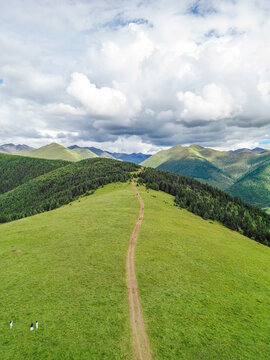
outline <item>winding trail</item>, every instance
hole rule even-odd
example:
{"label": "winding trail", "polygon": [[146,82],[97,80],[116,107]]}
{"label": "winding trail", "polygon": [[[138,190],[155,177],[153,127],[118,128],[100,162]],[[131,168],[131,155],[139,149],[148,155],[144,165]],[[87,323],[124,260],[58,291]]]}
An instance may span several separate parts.
{"label": "winding trail", "polygon": [[138,200],[140,205],[139,216],[132,233],[130,239],[127,255],[126,264],[126,278],[128,293],[130,313],[130,317],[133,336],[134,352],[136,360],[152,360],[151,352],[149,343],[147,335],[145,329],[141,305],[140,302],[138,287],[135,270],[135,261],[134,263],[136,242],[141,225],[143,220],[144,212],[144,204],[142,199],[137,189],[133,179],[132,184],[132,188]]}

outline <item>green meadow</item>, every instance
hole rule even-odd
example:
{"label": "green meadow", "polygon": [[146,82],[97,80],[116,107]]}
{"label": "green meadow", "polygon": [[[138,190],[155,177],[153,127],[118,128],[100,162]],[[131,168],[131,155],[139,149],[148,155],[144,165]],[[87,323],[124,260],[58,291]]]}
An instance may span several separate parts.
{"label": "green meadow", "polygon": [[[52,211],[0,225],[0,268],[1,272],[0,293],[0,360],[42,359],[55,360],[132,360],[131,335],[125,273],[126,255],[131,232],[137,219],[139,206],[129,183],[114,183],[97,190],[94,194]],[[136,249],[136,269],[143,312],[154,360],[256,360],[269,359],[270,347],[270,276],[269,269],[270,249],[216,223],[205,220],[175,206],[172,196],[139,186],[145,205],[145,214]],[[39,329],[30,332],[29,327],[31,322],[39,321]],[[14,322],[13,330],[8,329],[11,318]],[[16,253],[11,250],[22,250]]]}
{"label": "green meadow", "polygon": [[[98,190],[92,195],[81,199],[56,210],[6,224],[0,225],[0,265],[1,271],[0,294],[0,360],[19,359],[28,360],[33,359],[68,360],[131,359],[131,354],[128,300],[126,295],[125,264],[129,238],[137,218],[138,204],[129,184],[112,184]],[[31,321],[39,320],[39,329],[31,332],[29,329]],[[8,329],[11,318],[14,322],[13,330]],[[11,252],[20,249],[21,253]]]}
{"label": "green meadow", "polygon": [[140,192],[145,202],[145,215],[136,250],[136,266],[142,306],[149,335],[154,359],[159,360],[197,360],[201,359],[208,360],[269,359],[270,349],[270,274],[269,269],[270,249],[216,223],[212,223],[174,206],[173,197],[164,193],[151,190],[147,191],[140,185]]}

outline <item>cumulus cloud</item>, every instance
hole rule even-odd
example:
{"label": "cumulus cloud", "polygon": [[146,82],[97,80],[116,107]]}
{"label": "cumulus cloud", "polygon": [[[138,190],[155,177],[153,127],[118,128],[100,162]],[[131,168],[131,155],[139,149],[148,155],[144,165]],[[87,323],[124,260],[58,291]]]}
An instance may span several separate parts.
{"label": "cumulus cloud", "polygon": [[180,103],[183,104],[184,109],[182,111],[180,117],[184,119],[199,120],[203,120],[210,121],[223,119],[228,118],[233,118],[241,113],[241,106],[235,103],[230,93],[215,84],[209,84],[204,86],[201,92],[201,95],[193,94],[195,93],[189,91],[185,92],[178,92],[177,97]]}
{"label": "cumulus cloud", "polygon": [[25,4],[18,0],[1,3],[0,26],[0,43],[1,47],[0,72],[0,142],[22,140],[30,145],[43,144],[50,139],[63,143],[76,142],[83,145],[102,143],[114,150],[121,149],[150,151],[179,143],[184,144],[197,143],[218,148],[233,148],[244,145],[255,146],[270,139],[270,50],[268,43],[270,29],[269,4],[267,0],[238,0],[232,1],[194,0],[120,1],[116,0],[70,1],[65,0],[40,2],[28,0]]}
{"label": "cumulus cloud", "polygon": [[71,82],[67,89],[67,93],[72,96],[79,101],[84,108],[91,114],[95,115],[108,117],[121,116],[126,109],[127,104],[127,100],[125,95],[120,91],[113,88],[108,87],[104,87],[98,88],[83,74],[75,72],[72,76]]}

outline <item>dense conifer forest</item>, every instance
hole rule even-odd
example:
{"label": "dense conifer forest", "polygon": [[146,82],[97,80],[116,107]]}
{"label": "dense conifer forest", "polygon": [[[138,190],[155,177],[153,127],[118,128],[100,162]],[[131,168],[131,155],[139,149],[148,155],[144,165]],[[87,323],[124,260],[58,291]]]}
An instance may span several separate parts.
{"label": "dense conifer forest", "polygon": [[49,160],[32,158],[21,156],[9,155],[0,153],[0,194],[2,194],[13,189],[22,184],[36,177],[47,173],[60,167],[66,166],[70,163],[65,161],[59,160]]}
{"label": "dense conifer forest", "polygon": [[31,180],[24,184],[6,193],[0,195],[0,221],[1,223],[10,221],[54,209],[70,202],[76,199],[83,194],[88,194],[99,187],[112,182],[124,182],[132,178],[132,172],[137,170],[138,166],[132,163],[123,162],[107,159],[95,158],[80,161],[55,170]]}
{"label": "dense conifer forest", "polygon": [[230,229],[235,230],[259,242],[269,246],[270,242],[270,216],[257,207],[244,203],[240,198],[234,197],[220,190],[209,185],[200,183],[199,181],[168,172],[163,171],[150,168],[145,168],[139,175],[139,183],[144,184],[149,188],[156,190],[161,190],[174,196],[176,205],[204,218],[218,221]]}

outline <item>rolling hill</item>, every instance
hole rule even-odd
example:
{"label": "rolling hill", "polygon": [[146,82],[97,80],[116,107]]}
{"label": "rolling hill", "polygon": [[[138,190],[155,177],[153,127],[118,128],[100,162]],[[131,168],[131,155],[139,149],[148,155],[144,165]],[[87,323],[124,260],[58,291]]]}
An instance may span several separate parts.
{"label": "rolling hill", "polygon": [[78,154],[80,156],[81,160],[91,158],[95,158],[99,156],[90,150],[85,148],[75,148],[71,150],[73,151],[71,152]]}
{"label": "rolling hill", "polygon": [[51,143],[40,148],[32,150],[22,151],[16,154],[20,155],[38,158],[49,159],[55,159],[75,162],[80,161],[86,159],[99,157],[103,158],[107,158],[114,159],[113,156],[106,152],[102,152],[99,154],[97,154],[89,148],[82,148],[75,145],[68,148],[56,143]]}
{"label": "rolling hill", "polygon": [[[129,183],[113,183],[99,189],[93,194],[52,211],[0,225],[0,269],[2,276],[0,286],[0,330],[1,360],[40,358],[50,360],[59,359],[86,360],[90,359],[119,360],[133,360],[127,291],[125,280],[125,263],[130,235],[138,215],[138,203]],[[152,353],[155,360],[195,359],[244,360],[268,359],[270,348],[269,301],[270,295],[269,248],[253,241],[215,222],[203,219],[187,211],[176,208],[173,196],[139,186],[138,190],[144,201],[144,216],[136,250],[136,270],[141,301]],[[39,331],[29,332],[29,322],[39,320]],[[8,326],[10,319],[14,319],[14,326],[11,331]]]}
{"label": "rolling hill", "polygon": [[227,191],[230,194],[239,196],[244,200],[252,204],[260,204],[264,205],[269,203],[268,198],[265,202],[261,202],[256,201],[256,192],[255,187],[267,188],[266,182],[264,183],[263,177],[256,177],[256,186],[251,185],[251,181],[247,182],[242,186],[245,176],[254,171],[258,172],[257,168],[264,167],[270,160],[270,152],[263,149],[241,149],[238,151],[229,152],[223,151],[218,151],[196,145],[192,145],[188,147],[183,147],[178,145],[166,150],[160,151],[141,163],[141,165],[169,171],[182,175],[194,178],[204,183],[208,183],[211,185]]}
{"label": "rolling hill", "polygon": [[202,153],[203,148],[196,145],[188,147],[183,147],[180,145],[176,145],[170,149],[161,151],[141,163],[142,166],[151,167],[176,173],[185,176],[194,178],[200,181],[209,183],[222,189],[226,189],[233,184],[232,178],[222,170],[208,160],[213,156],[213,151],[209,149],[207,155]]}
{"label": "rolling hill", "polygon": [[[148,166],[162,169],[173,161],[173,166],[171,166],[171,171],[184,175],[180,173],[181,171],[181,165],[183,161],[188,164],[189,161],[199,160],[202,161],[206,161],[223,172],[225,176],[231,178],[231,181],[241,176],[253,166],[260,162],[265,160],[266,157],[270,158],[270,154],[269,152],[261,154],[251,151],[232,152],[220,151],[202,147],[197,145],[192,145],[188,147],[184,147],[180,145],[177,145],[169,149],[161,151],[157,153],[145,161],[141,163],[144,166]],[[200,166],[198,166],[196,177],[200,178]],[[184,173],[186,170],[186,166],[184,166]],[[211,176],[208,180],[211,181]],[[173,171],[175,166],[176,170]],[[222,180],[220,184],[223,184]]]}
{"label": "rolling hill", "polygon": [[26,156],[37,158],[50,159],[58,160],[73,161],[73,162],[82,160],[82,157],[77,153],[70,150],[59,144],[55,143],[50,143],[52,144],[46,145],[38,149],[33,150],[25,152],[21,152],[20,154]]}

